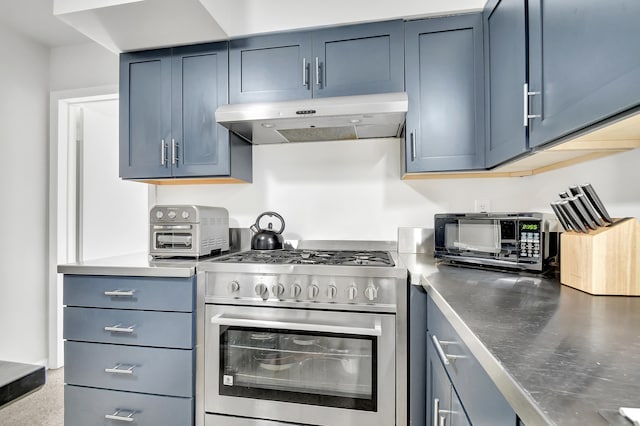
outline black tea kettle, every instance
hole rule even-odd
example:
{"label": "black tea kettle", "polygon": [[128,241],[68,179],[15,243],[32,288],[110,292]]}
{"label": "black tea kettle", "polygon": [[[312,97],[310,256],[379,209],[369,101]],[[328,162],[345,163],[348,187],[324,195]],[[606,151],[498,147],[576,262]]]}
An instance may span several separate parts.
{"label": "black tea kettle", "polygon": [[[277,212],[264,212],[258,216],[255,223],[249,228],[255,233],[253,236],[251,242],[251,248],[255,250],[274,250],[283,248],[283,239],[282,232],[284,231],[285,225],[284,219]],[[277,231],[273,231],[273,224],[269,221],[267,230],[260,228],[260,219],[265,216],[269,216],[277,218],[281,223],[281,228]]]}

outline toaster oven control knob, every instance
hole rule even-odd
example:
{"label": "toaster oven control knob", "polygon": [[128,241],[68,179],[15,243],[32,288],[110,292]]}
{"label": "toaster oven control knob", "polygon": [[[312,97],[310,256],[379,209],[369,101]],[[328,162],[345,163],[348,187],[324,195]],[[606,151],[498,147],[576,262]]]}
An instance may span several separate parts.
{"label": "toaster oven control knob", "polygon": [[352,301],[356,299],[358,292],[357,287],[354,285],[352,285],[352,286],[348,288],[348,299]]}
{"label": "toaster oven control knob", "polygon": [[157,219],[161,219],[164,215],[163,211],[161,210],[157,210],[155,215]]}
{"label": "toaster oven control knob", "polygon": [[255,292],[257,296],[259,296],[265,300],[268,298],[269,291],[266,285],[264,284],[259,284],[255,286]]}
{"label": "toaster oven control knob", "polygon": [[377,297],[377,292],[378,292],[377,288],[373,286],[370,286],[366,288],[364,292],[366,298],[370,301],[374,301]]}
{"label": "toaster oven control knob", "polygon": [[300,285],[296,283],[297,284],[293,284],[291,288],[291,297],[296,298],[297,298],[300,296],[301,292],[301,287]]}
{"label": "toaster oven control knob", "polygon": [[329,299],[332,300],[337,296],[337,291],[338,293],[337,287],[334,285],[329,285],[328,287],[327,294]]}
{"label": "toaster oven control knob", "polygon": [[313,284],[308,287],[308,293],[309,299],[313,299],[317,297],[319,293],[319,288],[317,285]]}
{"label": "toaster oven control knob", "polygon": [[272,291],[273,295],[279,298],[284,294],[285,288],[283,284],[279,283],[272,286]]}
{"label": "toaster oven control knob", "polygon": [[190,214],[189,215],[189,211],[185,210],[181,213],[181,217],[184,219],[188,219]]}
{"label": "toaster oven control knob", "polygon": [[234,280],[229,283],[228,289],[230,293],[235,293],[239,291],[240,287],[240,285],[238,281]]}
{"label": "toaster oven control knob", "polygon": [[176,215],[176,212],[174,210],[170,210],[167,214],[170,219],[175,219]]}

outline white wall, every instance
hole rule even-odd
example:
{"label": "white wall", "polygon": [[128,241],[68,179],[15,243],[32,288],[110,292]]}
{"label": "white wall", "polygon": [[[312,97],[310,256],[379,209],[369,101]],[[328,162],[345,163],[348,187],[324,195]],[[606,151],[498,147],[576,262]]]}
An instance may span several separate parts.
{"label": "white wall", "polygon": [[147,186],[141,183],[123,180],[118,177],[119,162],[118,141],[118,99],[96,102],[87,102],[81,106],[83,119],[82,158],[82,259],[86,260],[121,255],[125,252],[130,253],[147,251],[148,245],[148,207]]}
{"label": "white wall", "polygon": [[572,184],[591,182],[614,216],[640,216],[640,168],[640,150],[633,151],[535,176],[516,178],[456,179],[405,181],[400,180],[400,149],[398,140],[363,140],[350,142],[312,143],[254,146],[253,184],[224,185],[158,186],[156,190],[157,203],[193,203],[226,207],[229,211],[232,226],[249,227],[261,211],[276,210],[286,220],[285,239],[320,239],[397,240],[397,226],[432,227],[434,213],[473,210],[475,199],[490,199],[492,211],[550,211],[549,202],[557,199],[557,193]]}
{"label": "white wall", "polygon": [[47,339],[46,279],[48,156],[48,119],[49,51],[44,47],[31,41],[0,25],[0,55],[3,59],[0,68],[0,124],[2,131],[2,166],[0,170],[0,222],[2,226],[2,243],[0,249],[0,359],[27,362],[43,362],[47,355],[46,351]]}
{"label": "white wall", "polygon": [[51,49],[50,89],[54,91],[117,85],[119,76],[118,71],[119,64],[118,55],[95,43],[83,44],[59,47]]}

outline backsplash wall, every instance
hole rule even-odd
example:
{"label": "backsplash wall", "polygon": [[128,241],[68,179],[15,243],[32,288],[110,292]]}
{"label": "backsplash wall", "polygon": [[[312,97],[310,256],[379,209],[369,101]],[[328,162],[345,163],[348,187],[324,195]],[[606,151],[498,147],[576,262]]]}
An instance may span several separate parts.
{"label": "backsplash wall", "polygon": [[369,140],[253,146],[253,184],[156,186],[155,204],[197,204],[226,207],[229,211],[231,227],[249,227],[261,212],[271,210],[281,213],[286,222],[285,239],[320,239],[397,240],[397,227],[432,227],[434,213],[473,211],[476,199],[490,200],[491,211],[550,211],[549,202],[557,198],[557,193],[572,184],[591,182],[614,217],[640,216],[640,186],[634,183],[640,181],[640,149],[534,176],[516,178],[442,179],[402,181],[400,177],[400,139]]}

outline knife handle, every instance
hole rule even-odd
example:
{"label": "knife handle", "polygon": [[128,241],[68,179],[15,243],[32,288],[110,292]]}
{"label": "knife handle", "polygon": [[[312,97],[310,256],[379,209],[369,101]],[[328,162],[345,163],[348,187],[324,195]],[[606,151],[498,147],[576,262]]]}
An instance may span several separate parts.
{"label": "knife handle", "polygon": [[587,183],[580,186],[583,191],[600,216],[607,222],[612,223],[613,221],[603,204],[601,200],[593,188],[591,184]]}
{"label": "knife handle", "polygon": [[578,215],[583,224],[587,227],[593,230],[597,229],[595,222],[593,222],[579,200],[576,196],[574,196],[567,199],[569,203],[574,210]]}
{"label": "knife handle", "polygon": [[559,208],[557,204],[560,203],[557,201],[555,202],[551,202],[550,205],[555,214],[560,222],[563,228],[568,231],[573,230],[573,228],[570,224],[569,220],[565,217],[564,212]]}
{"label": "knife handle", "polygon": [[564,210],[566,214],[569,218],[572,226],[576,231],[586,233],[588,232],[585,225],[580,219],[577,213],[567,199],[562,199],[558,205]]}
{"label": "knife handle", "polygon": [[592,221],[596,223],[597,226],[604,227],[606,224],[598,214],[587,198],[584,193],[580,192],[574,196],[579,200],[587,214],[588,214]]}

